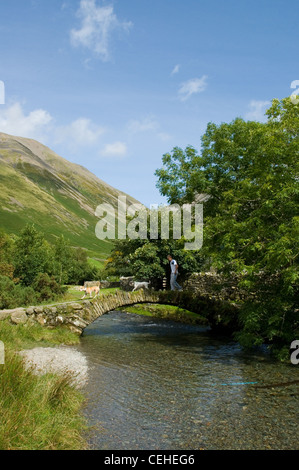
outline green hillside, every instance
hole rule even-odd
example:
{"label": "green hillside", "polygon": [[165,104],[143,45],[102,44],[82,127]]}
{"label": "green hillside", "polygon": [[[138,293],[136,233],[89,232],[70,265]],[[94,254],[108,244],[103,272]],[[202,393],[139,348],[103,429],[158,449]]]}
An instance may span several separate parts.
{"label": "green hillside", "polygon": [[[108,202],[117,208],[117,199],[121,192],[102,181],[82,166],[74,164],[64,159],[45,146],[33,140],[0,133],[0,228],[9,233],[17,234],[28,223],[34,223],[37,229],[43,232],[50,242],[59,235],[63,235],[70,241],[73,246],[79,246],[88,250],[90,256],[99,259],[106,259],[112,247],[112,242],[98,240],[95,235],[95,228],[97,220],[94,214],[96,207],[103,202]],[[137,202],[127,195],[128,203]]]}

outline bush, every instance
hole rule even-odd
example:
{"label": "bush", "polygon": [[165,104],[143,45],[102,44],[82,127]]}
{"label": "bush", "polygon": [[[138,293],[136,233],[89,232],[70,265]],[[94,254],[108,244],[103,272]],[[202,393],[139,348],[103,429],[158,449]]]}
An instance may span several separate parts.
{"label": "bush", "polygon": [[33,285],[33,288],[40,302],[51,300],[53,300],[59,295],[60,295],[66,291],[66,288],[62,287],[61,285],[57,283],[54,277],[50,277],[47,273],[40,273],[37,277]]}
{"label": "bush", "polygon": [[0,276],[0,309],[10,309],[37,304],[44,301],[55,300],[57,296],[63,294],[66,290],[66,288],[62,287],[55,281],[54,277],[50,278],[48,274],[43,273],[38,275],[38,276],[32,287],[31,286],[27,287],[20,284],[16,284],[6,276]]}
{"label": "bush", "polygon": [[0,276],[0,309],[11,309],[27,305],[36,303],[38,300],[34,290],[32,287],[25,287],[21,285],[17,285],[10,279],[6,276]]}

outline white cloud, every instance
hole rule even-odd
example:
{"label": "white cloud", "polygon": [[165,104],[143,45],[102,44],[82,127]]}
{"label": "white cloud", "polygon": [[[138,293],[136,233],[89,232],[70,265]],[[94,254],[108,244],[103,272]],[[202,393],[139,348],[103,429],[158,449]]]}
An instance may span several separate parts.
{"label": "white cloud", "polygon": [[40,109],[35,110],[26,115],[20,103],[17,102],[5,108],[0,107],[0,131],[5,133],[23,137],[32,138],[38,140],[44,140],[48,132],[49,126],[53,118],[47,111]]}
{"label": "white cloud", "polygon": [[106,131],[105,127],[97,125],[87,118],[80,118],[64,126],[57,126],[54,121],[53,117],[45,110],[41,109],[34,110],[26,114],[21,103],[17,102],[8,106],[0,107],[0,131],[9,134],[21,137],[25,137],[37,140],[43,143],[51,144],[62,144],[64,147],[73,151],[81,147],[95,147],[99,145],[101,138]]}
{"label": "white cloud", "polygon": [[55,139],[57,143],[68,143],[68,146],[73,148],[77,146],[92,146],[98,144],[101,136],[106,132],[105,128],[94,124],[90,119],[83,118],[79,118],[68,125],[59,127],[55,131]]}
{"label": "white cloud", "polygon": [[208,76],[204,75],[200,78],[197,78],[191,79],[188,81],[184,82],[179,90],[179,96],[181,101],[185,101],[189,99],[193,94],[201,93],[202,92],[206,89],[207,85],[207,77]]}
{"label": "white cloud", "polygon": [[127,32],[133,26],[131,22],[120,22],[114,12],[114,9],[112,5],[100,6],[97,5],[96,0],[81,0],[79,9],[77,15],[81,20],[81,27],[78,29],[72,29],[70,35],[72,45],[76,47],[78,46],[82,46],[98,54],[104,61],[109,59],[109,43],[112,32],[116,30],[121,30]]}
{"label": "white cloud", "polygon": [[159,123],[153,116],[149,116],[142,119],[129,121],[127,125],[127,130],[129,134],[133,135],[141,133],[150,132],[155,136],[159,138],[160,140],[165,142],[170,140],[172,136],[167,133],[162,131]]}
{"label": "white cloud", "polygon": [[107,144],[100,153],[101,156],[108,157],[123,157],[127,155],[127,145],[123,142],[115,142],[111,144]]}
{"label": "white cloud", "polygon": [[171,135],[163,132],[159,132],[161,133],[158,133],[158,137],[164,142],[165,142],[169,141],[172,137]]}
{"label": "white cloud", "polygon": [[139,120],[131,120],[128,124],[128,131],[134,134],[142,132],[151,131],[155,131],[159,128],[159,124],[158,123],[154,118],[150,117],[146,117],[146,118]]}
{"label": "white cloud", "polygon": [[252,100],[249,105],[249,111],[245,114],[245,118],[246,120],[265,121],[265,115],[266,107],[272,104],[268,101],[264,101]]}
{"label": "white cloud", "polygon": [[174,68],[171,73],[171,75],[174,75],[178,73],[181,67],[180,63],[179,65],[178,63]]}

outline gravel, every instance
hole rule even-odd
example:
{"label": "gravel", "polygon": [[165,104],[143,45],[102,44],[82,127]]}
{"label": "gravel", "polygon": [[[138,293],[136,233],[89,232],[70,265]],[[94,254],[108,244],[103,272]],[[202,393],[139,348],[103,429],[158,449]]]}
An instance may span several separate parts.
{"label": "gravel", "polygon": [[85,356],[80,352],[68,347],[42,348],[41,347],[28,350],[24,350],[20,352],[21,356],[25,359],[25,364],[28,369],[32,368],[34,372],[39,375],[50,373],[54,373],[60,375],[67,375],[71,376],[71,384],[77,388],[82,388],[88,382],[88,365]]}

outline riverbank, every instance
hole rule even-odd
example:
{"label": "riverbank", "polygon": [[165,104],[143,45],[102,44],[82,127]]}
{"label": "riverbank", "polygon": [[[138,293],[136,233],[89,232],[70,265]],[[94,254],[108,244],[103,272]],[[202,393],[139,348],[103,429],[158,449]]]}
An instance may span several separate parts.
{"label": "riverbank", "polygon": [[79,389],[85,382],[87,378],[87,365],[83,355],[72,350],[70,346],[78,344],[80,340],[77,335],[64,328],[46,329],[39,325],[12,325],[7,321],[0,321],[0,339],[5,345],[5,364],[0,366],[0,403],[1,411],[0,434],[0,450],[76,450],[88,448],[82,436],[87,427],[81,411],[85,397]]}
{"label": "riverbank", "polygon": [[[0,321],[0,340],[5,344],[5,365],[0,365],[0,404],[2,412],[2,418],[0,426],[0,449],[31,450],[68,450],[84,449],[88,446],[82,437],[86,428],[86,424],[81,414],[84,397],[79,389],[86,384],[88,371],[87,364],[84,356],[69,346],[80,344],[80,336],[61,325],[54,328],[45,328],[39,323],[25,323],[14,324],[8,319]],[[197,324],[206,321],[196,314],[177,307],[145,304],[131,308],[136,312],[161,318],[187,323]]]}
{"label": "riverbank", "polygon": [[47,347],[38,347],[33,349],[20,351],[20,355],[25,361],[25,368],[32,371],[34,375],[42,376],[46,373],[51,374],[55,374],[63,377],[68,378],[70,385],[78,389],[80,389],[86,385],[88,378],[88,366],[84,355],[77,351],[72,350],[70,347],[60,346],[55,348]]}

